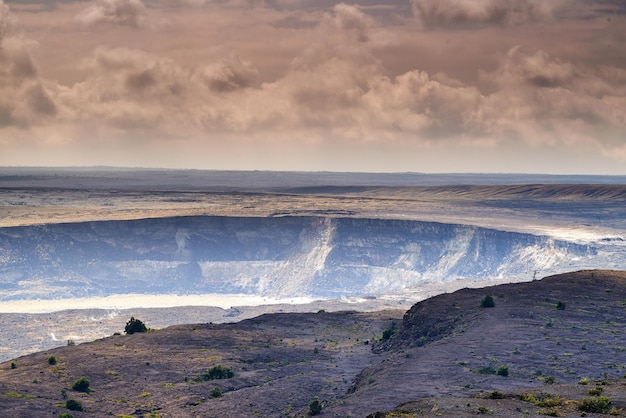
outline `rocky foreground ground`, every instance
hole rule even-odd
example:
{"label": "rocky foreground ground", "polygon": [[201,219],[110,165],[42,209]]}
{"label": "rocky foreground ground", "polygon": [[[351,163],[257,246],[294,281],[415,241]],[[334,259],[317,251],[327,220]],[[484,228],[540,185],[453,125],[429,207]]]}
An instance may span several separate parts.
{"label": "rocky foreground ground", "polygon": [[[183,325],[130,335],[116,335],[85,344],[62,347],[14,359],[0,365],[0,412],[7,417],[73,416],[78,417],[285,417],[310,415],[319,401],[322,416],[334,417],[499,416],[582,416],[625,415],[626,401],[626,337],[623,332],[626,321],[626,273],[611,271],[581,271],[528,282],[477,289],[466,289],[421,301],[406,312],[386,311],[373,313],[335,312],[269,314],[231,324],[201,324]],[[90,382],[87,391],[74,390],[71,386],[83,376]],[[495,307],[480,307],[488,294],[493,298]],[[68,410],[77,405],[67,400],[77,400],[84,411]]]}

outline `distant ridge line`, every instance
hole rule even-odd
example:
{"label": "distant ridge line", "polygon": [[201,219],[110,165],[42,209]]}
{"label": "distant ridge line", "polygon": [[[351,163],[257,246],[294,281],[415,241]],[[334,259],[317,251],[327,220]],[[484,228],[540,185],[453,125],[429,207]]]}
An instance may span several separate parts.
{"label": "distant ridge line", "polygon": [[503,174],[473,173],[460,174],[388,173],[261,171],[180,170],[172,169],[72,168],[0,167],[0,188],[59,188],[105,190],[109,189],[122,190],[185,190],[196,191],[217,190],[272,191],[316,187],[414,187],[459,186],[548,185],[626,185],[626,176],[600,175]]}

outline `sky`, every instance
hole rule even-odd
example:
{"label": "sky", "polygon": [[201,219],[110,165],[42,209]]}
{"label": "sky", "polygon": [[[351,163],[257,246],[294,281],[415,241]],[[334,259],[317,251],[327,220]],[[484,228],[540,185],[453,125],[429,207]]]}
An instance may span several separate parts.
{"label": "sky", "polygon": [[346,3],[317,0],[0,0],[0,166],[105,166],[214,169],[395,172],[480,172],[580,174],[626,174],[626,0],[362,0]]}

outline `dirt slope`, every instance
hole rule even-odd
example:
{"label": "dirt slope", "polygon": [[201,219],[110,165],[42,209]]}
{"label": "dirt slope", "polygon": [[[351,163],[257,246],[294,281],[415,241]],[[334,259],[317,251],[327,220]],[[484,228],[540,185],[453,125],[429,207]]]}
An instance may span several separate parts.
{"label": "dirt slope", "polygon": [[[115,336],[79,345],[59,348],[18,358],[0,366],[0,417],[33,417],[54,416],[67,411],[63,406],[67,398],[79,400],[86,412],[71,412],[76,417],[124,416],[143,417],[229,417],[276,416],[307,413],[309,402],[316,396],[322,399],[333,399],[346,393],[355,375],[365,367],[379,361],[380,357],[372,352],[369,341],[378,337],[394,321],[401,321],[402,311],[358,313],[353,312],[302,314],[269,314],[232,324],[204,324],[175,326],[147,333]],[[234,372],[233,378],[204,381],[201,376],[217,364]],[[84,375],[90,382],[91,393],[75,392],[70,385]],[[214,387],[219,388],[224,397],[212,398]],[[48,363],[49,356],[55,356],[59,361],[54,366]]]}
{"label": "dirt slope", "polygon": [[[390,340],[376,347],[390,356],[385,362],[364,371],[357,380],[354,396],[359,399],[378,399],[380,405],[401,404],[411,398],[437,398],[430,403],[423,401],[410,411],[423,411],[427,416],[437,403],[432,416],[447,416],[442,405],[450,405],[455,416],[460,416],[459,407],[470,415],[477,413],[477,403],[483,405],[499,416],[524,416],[523,411],[543,409],[528,403],[519,411],[502,406],[507,401],[497,400],[467,401],[468,397],[488,397],[492,391],[501,391],[515,398],[529,388],[540,391],[549,389],[562,396],[569,393],[573,400],[579,399],[589,389],[577,384],[582,378],[620,380],[612,396],[618,408],[624,407],[623,377],[626,366],[626,339],[623,332],[626,321],[626,275],[622,272],[598,271],[584,271],[550,277],[534,282],[505,285],[483,289],[465,289],[451,294],[441,295],[415,305],[405,314],[402,327]],[[496,307],[480,308],[480,302],[488,294],[493,295]],[[502,366],[509,374],[503,377],[494,373]],[[443,397],[459,398],[449,402],[443,401]],[[581,413],[569,405],[575,417]],[[545,384],[554,380],[556,385]],[[468,402],[475,407],[466,408]],[[558,384],[574,385],[562,387]]]}
{"label": "dirt slope", "polygon": [[[205,324],[177,326],[145,334],[112,337],[73,347],[64,347],[15,359],[14,370],[9,362],[0,365],[0,410],[8,417],[56,416],[65,411],[63,396],[80,400],[87,412],[71,412],[76,417],[124,416],[143,417],[264,417],[305,416],[315,395],[322,401],[322,417],[362,417],[402,405],[389,416],[473,416],[479,413],[505,417],[534,415],[581,416],[578,406],[591,388],[599,387],[612,403],[613,413],[624,415],[619,409],[626,407],[624,369],[626,365],[626,272],[586,271],[545,278],[537,281],[477,289],[465,289],[419,302],[402,317],[402,312],[359,313],[271,314],[233,324]],[[519,399],[521,393],[552,393],[562,399],[558,405],[546,406]],[[233,378],[206,381],[197,379],[211,367],[218,364],[233,369]],[[81,376],[88,377],[92,391],[87,394],[73,391],[69,385]],[[495,308],[481,308],[479,304],[488,293],[494,297]],[[377,341],[394,324],[398,327],[389,340]],[[47,364],[49,355],[59,358],[56,365]],[[215,386],[224,396],[212,398]],[[588,377],[589,385],[577,384]],[[372,416],[387,417],[387,411]]]}

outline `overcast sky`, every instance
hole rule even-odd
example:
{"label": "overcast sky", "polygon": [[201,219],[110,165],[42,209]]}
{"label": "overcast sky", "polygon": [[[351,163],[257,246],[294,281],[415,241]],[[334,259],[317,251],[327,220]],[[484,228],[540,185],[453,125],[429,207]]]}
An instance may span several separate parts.
{"label": "overcast sky", "polygon": [[454,172],[513,172],[626,174],[626,0],[365,0],[348,3],[319,0],[0,0],[0,165],[73,166],[98,165],[219,169]]}

